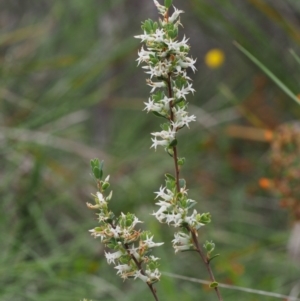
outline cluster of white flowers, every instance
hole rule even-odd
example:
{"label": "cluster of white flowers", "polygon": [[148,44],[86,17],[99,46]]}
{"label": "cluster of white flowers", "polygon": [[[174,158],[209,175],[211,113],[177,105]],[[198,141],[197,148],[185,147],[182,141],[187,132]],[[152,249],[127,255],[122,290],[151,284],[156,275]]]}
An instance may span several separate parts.
{"label": "cluster of white flowers", "polygon": [[142,26],[144,33],[135,37],[142,40],[146,47],[146,51],[143,46],[138,53],[138,64],[144,63],[143,69],[145,69],[145,73],[151,75],[147,81],[148,85],[152,87],[151,96],[147,102],[145,102],[147,112],[152,112],[157,115],[163,117],[169,121],[166,127],[160,132],[153,133],[152,146],[156,149],[159,145],[164,146],[167,151],[172,148],[177,131],[185,126],[189,127],[190,122],[195,121],[196,117],[188,115],[186,97],[190,93],[196,91],[192,88],[191,79],[187,76],[186,69],[190,68],[195,72],[195,60],[187,56],[190,48],[185,37],[180,41],[176,40],[180,23],[180,14],[184,12],[175,8],[172,15],[168,17],[168,8],[159,4],[156,0],[154,3],[158,9],[159,13],[163,15],[163,19],[159,20],[159,23],[148,20],[144,22]]}
{"label": "cluster of white flowers", "polygon": [[[194,72],[196,71],[195,64],[196,60],[188,56],[189,49],[188,40],[185,35],[181,41],[177,41],[178,29],[180,22],[180,14],[184,12],[175,8],[173,14],[169,17],[168,7],[159,4],[157,0],[153,1],[162,17],[157,23],[149,19],[142,24],[143,34],[135,37],[141,40],[144,45],[138,53],[138,64],[144,64],[143,68],[150,77],[146,81],[151,88],[150,97],[145,103],[147,112],[152,112],[157,116],[165,118],[167,122],[161,125],[162,131],[152,133],[152,147],[156,150],[158,146],[163,146],[171,156],[175,156],[175,151],[177,143],[176,133],[185,126],[189,127],[189,123],[196,120],[195,115],[189,115],[187,111],[187,94],[196,92],[192,87],[191,79],[187,74],[188,67]],[[210,213],[199,214],[196,210],[189,212],[196,202],[188,198],[184,179],[179,186],[179,180],[167,174],[166,187],[162,187],[156,192],[158,200],[157,204],[160,208],[152,214],[162,223],[166,223],[175,227],[181,227],[182,231],[175,233],[175,238],[172,242],[176,252],[182,250],[187,250],[196,248],[193,242],[192,232],[197,236],[197,230],[202,226],[210,222]],[[183,158],[174,158],[178,165],[183,165]],[[167,2],[171,4],[172,0]]]}
{"label": "cluster of white flowers", "polygon": [[161,246],[164,243],[157,243],[153,242],[153,235],[148,231],[135,230],[135,226],[141,222],[134,214],[130,213],[125,214],[123,213],[117,218],[108,208],[109,201],[112,199],[112,191],[106,196],[106,189],[110,186],[109,181],[109,175],[103,182],[101,179],[103,173],[102,166],[97,159],[91,161],[93,174],[97,181],[99,191],[94,196],[95,204],[86,203],[89,208],[99,210],[98,216],[99,226],[93,229],[89,230],[96,239],[98,236],[103,244],[114,252],[105,252],[105,256],[109,265],[113,263],[118,274],[122,279],[133,278],[139,278],[148,284],[152,284],[159,281],[161,274],[158,269],[158,262],[159,258],[149,255],[153,248]]}
{"label": "cluster of white flowers", "polygon": [[161,207],[153,214],[160,223],[166,223],[169,225],[182,228],[182,231],[175,233],[175,239],[172,241],[175,252],[185,250],[193,249],[194,247],[191,234],[193,231],[197,236],[197,230],[201,227],[210,222],[210,213],[199,213],[194,209],[190,215],[189,211],[197,202],[188,198],[187,192],[184,181],[182,185],[185,185],[180,188],[180,192],[177,192],[175,179],[170,175],[166,175],[166,187],[161,187],[158,192],[155,192],[159,201],[155,204]]}

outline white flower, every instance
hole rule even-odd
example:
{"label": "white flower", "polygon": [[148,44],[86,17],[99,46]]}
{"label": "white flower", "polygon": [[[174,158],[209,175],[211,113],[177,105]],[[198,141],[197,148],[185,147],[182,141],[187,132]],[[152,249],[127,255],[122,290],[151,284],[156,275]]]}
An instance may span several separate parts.
{"label": "white flower", "polygon": [[157,147],[158,146],[168,146],[169,144],[169,142],[165,140],[157,140],[155,136],[154,138],[151,138],[151,139],[153,143],[151,146],[151,148],[154,147],[156,151]]}
{"label": "white flower", "polygon": [[145,273],[148,277],[148,281],[146,282],[150,283],[153,283],[159,281],[161,274],[157,268],[154,270],[147,269],[145,272]]}
{"label": "white flower", "polygon": [[191,233],[187,234],[183,232],[178,232],[174,234],[174,238],[175,237],[172,241],[175,252],[176,253],[179,251],[188,250],[194,247],[192,239]]}
{"label": "white flower", "polygon": [[139,260],[141,256],[140,256],[138,252],[139,248],[136,248],[132,243],[131,248],[128,249],[128,252],[134,256],[137,260]]}
{"label": "white flower", "polygon": [[118,226],[114,227],[116,228],[110,227],[109,230],[110,233],[108,233],[109,236],[113,236],[114,238],[118,238],[120,237],[120,233],[122,233],[122,231],[120,227]]}
{"label": "white flower", "polygon": [[149,248],[157,247],[162,245],[165,243],[161,242],[163,243],[155,243],[151,240],[153,240],[153,236],[149,238],[147,235],[147,237],[145,241],[144,239],[143,244],[147,246]]}
{"label": "white flower", "polygon": [[139,58],[137,59],[138,63],[138,65],[142,62],[148,63],[150,59],[150,55],[155,55],[155,52],[149,51],[145,51],[143,47],[142,47],[140,51],[138,53]]}
{"label": "white flower", "polygon": [[120,251],[118,251],[114,253],[109,253],[105,252],[105,256],[109,265],[111,263],[113,262],[115,265],[115,260],[116,260],[122,256],[124,254]]}
{"label": "white flower", "polygon": [[204,224],[199,222],[198,220],[197,222],[197,216],[198,214],[196,210],[194,210],[191,216],[186,216],[184,219],[184,221],[192,227],[194,227],[198,230],[200,227],[204,226]]}
{"label": "white flower", "polygon": [[152,87],[152,90],[149,92],[152,93],[154,92],[156,88],[164,88],[166,87],[166,83],[164,81],[158,82],[152,82],[151,80],[147,80],[147,84]]}
{"label": "white flower", "polygon": [[194,115],[188,116],[188,112],[184,110],[186,109],[184,108],[175,108],[174,106],[173,110],[174,116],[174,120],[172,123],[173,128],[177,129],[178,128],[183,128],[181,127],[186,126],[189,128],[189,123],[196,120],[196,116]]}
{"label": "white flower", "polygon": [[[145,41],[149,40],[150,37],[146,32],[145,30],[143,35],[138,35],[134,36],[135,38],[140,39],[141,39],[141,42],[145,42]],[[153,37],[152,40],[154,40]]]}
{"label": "white flower", "polygon": [[167,214],[165,212],[167,211],[167,207],[165,206],[161,206],[159,210],[158,211],[153,213],[152,215],[154,215],[159,222],[163,223],[167,216]]}
{"label": "white flower", "polygon": [[184,13],[184,11],[176,9],[173,5],[174,11],[174,12],[170,18],[169,16],[169,22],[173,23],[178,18],[181,13]]}
{"label": "white flower", "polygon": [[134,279],[139,278],[144,282],[147,283],[148,279],[148,278],[147,276],[142,274],[140,270],[139,270],[135,272],[133,276],[134,276]]}
{"label": "white flower", "polygon": [[113,268],[117,269],[117,275],[119,275],[122,277],[120,278],[127,279],[128,277],[128,271],[129,273],[132,269],[132,267],[127,264],[121,264],[123,265],[118,265]]}
{"label": "white flower", "polygon": [[176,131],[171,128],[167,129],[169,130],[163,130],[160,132],[155,132],[150,134],[156,137],[161,137],[161,138],[170,142],[171,142],[175,139]]}
{"label": "white flower", "polygon": [[175,213],[174,211],[172,212],[166,216],[166,223],[169,224],[173,224],[174,227],[178,227],[181,226],[182,222],[183,222],[182,215],[181,213]]}
{"label": "white flower", "polygon": [[[170,128],[166,131],[167,130],[164,130],[160,132],[150,133],[155,137],[151,139],[153,143],[151,147],[151,148],[153,147],[156,149],[158,145],[164,146],[168,146],[173,140],[175,140],[176,131],[172,128]],[[164,140],[157,140],[156,137],[160,137]]]}
{"label": "white flower", "polygon": [[105,199],[103,195],[101,194],[103,193],[98,192],[96,193],[97,197],[98,200],[100,205],[104,205],[107,204]]}
{"label": "white flower", "polygon": [[[161,186],[158,192],[155,192],[155,194],[157,194],[156,198],[160,198],[159,197],[167,201],[171,201],[174,197],[174,193],[170,190],[165,187],[163,187]],[[167,193],[165,193],[165,190],[167,190]]]}
{"label": "white flower", "polygon": [[184,96],[190,93],[190,92],[194,93],[196,91],[192,88],[192,84],[189,84],[185,87],[181,87],[183,88],[179,89],[176,87],[174,87],[175,95],[177,99],[179,99],[184,98],[186,101],[186,96]]}
{"label": "white flower", "polygon": [[149,102],[144,102],[145,106],[146,104],[145,110],[147,110],[147,112],[153,111],[156,112],[161,112],[163,110],[164,106],[163,104],[155,102],[150,97],[148,101]]}
{"label": "white flower", "polygon": [[154,3],[158,10],[160,14],[165,15],[165,13],[166,13],[168,9],[166,7],[159,4],[158,1],[154,0]]}
{"label": "white flower", "polygon": [[177,61],[178,66],[177,64],[176,70],[179,71],[182,69],[180,68],[185,68],[185,69],[189,67],[193,70],[194,73],[197,70],[194,65],[196,61],[197,60],[194,60],[190,58],[186,57],[186,61],[181,60],[181,59]]}
{"label": "white flower", "polygon": [[153,36],[155,40],[157,42],[164,42],[164,37],[165,33],[163,29],[156,29],[156,30],[155,34],[152,34],[152,38]]}

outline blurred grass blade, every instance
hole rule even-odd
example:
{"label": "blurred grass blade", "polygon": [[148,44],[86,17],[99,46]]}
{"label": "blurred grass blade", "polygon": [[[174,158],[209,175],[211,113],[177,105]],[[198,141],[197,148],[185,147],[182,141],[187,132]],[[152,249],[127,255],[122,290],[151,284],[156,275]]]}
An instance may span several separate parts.
{"label": "blurred grass blade", "polygon": [[294,50],[291,49],[290,52],[294,58],[297,62],[298,63],[300,64],[300,57],[296,54]]}
{"label": "blurred grass blade", "polygon": [[280,88],[290,97],[299,104],[300,104],[300,100],[295,93],[290,90],[284,83],[261,62],[248,51],[242,46],[236,42],[234,42],[234,45],[243,53],[256,65],[268,76],[277,84],[279,88]]}

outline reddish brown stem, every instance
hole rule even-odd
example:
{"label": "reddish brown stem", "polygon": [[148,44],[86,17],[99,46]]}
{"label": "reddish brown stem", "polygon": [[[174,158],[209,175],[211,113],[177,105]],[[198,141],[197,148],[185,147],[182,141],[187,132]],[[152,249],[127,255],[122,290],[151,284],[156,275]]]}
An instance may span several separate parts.
{"label": "reddish brown stem", "polygon": [[[198,238],[196,233],[188,227],[187,226],[187,230],[191,233],[194,245],[197,251],[205,265],[210,277],[210,279],[212,282],[216,282],[213,272],[211,268],[209,259],[204,255],[204,253],[199,244]],[[220,291],[218,287],[216,287],[214,288],[218,297],[219,301],[223,301]]]}
{"label": "reddish brown stem", "polygon": [[[129,249],[129,245],[128,244],[124,244],[125,248],[126,249],[128,254],[129,254],[139,270],[140,271],[142,275],[146,275],[142,267],[141,261],[140,263],[133,254],[132,255]],[[152,284],[147,283],[147,284],[153,295],[156,301],[159,301],[157,294],[156,295],[156,290]]]}
{"label": "reddish brown stem", "polygon": [[[175,168],[175,172],[176,186],[178,193],[180,190],[179,177],[179,173],[178,158],[177,149],[176,145],[172,147],[173,151],[173,156]],[[170,74],[168,77],[167,85],[168,87],[168,97],[171,98],[173,97]],[[174,122],[174,114],[173,109],[172,111],[174,105],[173,101],[171,102],[170,103],[170,120]]]}
{"label": "reddish brown stem", "polygon": [[[197,235],[193,230],[188,227],[186,229],[191,233],[193,241],[195,247],[197,252],[200,256],[205,265],[210,277],[210,281],[214,282],[216,281],[208,259],[204,254],[199,244],[198,240]],[[176,145],[172,147],[173,151],[173,156],[175,168],[175,175],[177,192],[180,192],[180,186],[179,181],[180,173],[178,163],[177,147]],[[168,95],[169,99],[173,97],[171,81],[171,77],[169,73],[167,83]],[[173,109],[174,105],[174,101],[170,102],[170,121],[174,123],[174,114]],[[219,301],[223,301],[218,287],[213,288],[215,289]]]}

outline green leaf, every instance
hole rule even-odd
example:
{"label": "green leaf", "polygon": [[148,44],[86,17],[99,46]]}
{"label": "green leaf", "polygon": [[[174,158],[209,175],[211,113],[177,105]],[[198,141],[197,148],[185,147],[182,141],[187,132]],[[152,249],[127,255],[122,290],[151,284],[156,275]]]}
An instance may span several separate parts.
{"label": "green leaf", "polygon": [[162,129],[163,130],[168,131],[170,126],[170,124],[168,123],[163,123],[165,124],[161,124],[160,126]]}
{"label": "green leaf", "polygon": [[213,255],[210,259],[209,257],[209,262],[210,262],[215,258],[219,256],[220,256],[220,254],[217,254]]}
{"label": "green leaf", "polygon": [[255,57],[247,50],[242,46],[236,42],[234,42],[234,45],[243,53],[256,65],[268,76],[276,83],[278,87],[296,102],[299,104],[300,104],[300,100],[295,93],[290,90],[279,78],[275,75],[261,62]]}
{"label": "green leaf", "polygon": [[182,166],[182,164],[183,166],[185,162],[185,158],[183,156],[182,158],[178,158],[178,165]]}
{"label": "green leaf", "polygon": [[166,178],[171,180],[174,181],[175,181],[175,177],[170,174],[166,173],[165,176]]}
{"label": "green leaf", "polygon": [[94,167],[93,169],[93,173],[96,179],[101,179],[103,174],[103,171],[97,167]]}
{"label": "green leaf", "polygon": [[211,288],[215,288],[218,287],[218,282],[214,281],[215,282],[210,283],[209,287]]}
{"label": "green leaf", "polygon": [[169,145],[171,147],[173,147],[177,145],[177,139],[175,139],[172,141],[171,142]]}
{"label": "green leaf", "polygon": [[95,158],[95,159],[90,160],[90,164],[92,169],[95,167],[99,167],[100,166],[99,163],[99,159]]}
{"label": "green leaf", "polygon": [[158,113],[159,112],[153,111],[152,112],[155,116],[160,117],[167,119],[167,117],[163,115]]}
{"label": "green leaf", "polygon": [[111,185],[107,182],[104,182],[102,186],[102,189],[105,190]]}
{"label": "green leaf", "polygon": [[186,183],[185,179],[179,179],[179,184],[180,188],[185,188],[186,187]]}
{"label": "green leaf", "polygon": [[101,171],[103,170],[104,162],[103,160],[102,160],[99,167]]}
{"label": "green leaf", "polygon": [[170,8],[170,7],[172,4],[173,0],[165,0],[164,2],[164,6],[168,8]]}

